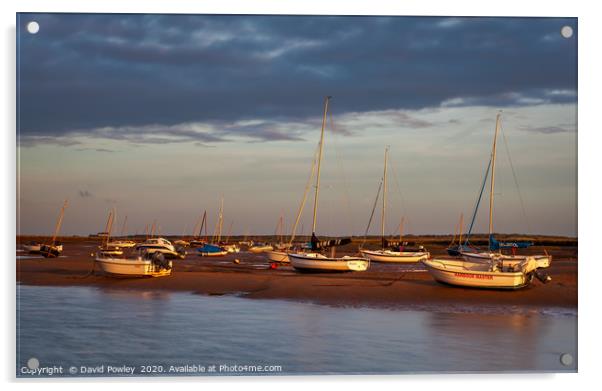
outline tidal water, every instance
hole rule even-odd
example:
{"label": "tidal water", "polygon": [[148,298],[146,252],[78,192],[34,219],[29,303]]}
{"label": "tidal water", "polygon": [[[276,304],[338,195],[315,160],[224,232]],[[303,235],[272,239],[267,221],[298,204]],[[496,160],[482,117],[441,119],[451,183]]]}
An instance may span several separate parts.
{"label": "tidal water", "polygon": [[[167,376],[200,375],[365,374],[456,372],[505,372],[576,371],[577,313],[551,309],[534,312],[507,310],[451,309],[442,308],[397,310],[334,307],[280,300],[256,300],[230,296],[204,296],[186,293],[130,291],[79,287],[47,287],[17,286],[17,377],[58,376]],[[573,357],[572,363],[564,366],[559,358],[565,352]]]}

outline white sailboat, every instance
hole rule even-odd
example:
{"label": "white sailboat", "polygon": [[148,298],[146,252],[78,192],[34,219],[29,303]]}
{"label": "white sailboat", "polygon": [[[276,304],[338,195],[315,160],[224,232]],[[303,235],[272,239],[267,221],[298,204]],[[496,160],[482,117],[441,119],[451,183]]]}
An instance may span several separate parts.
{"label": "white sailboat", "polygon": [[[547,254],[543,255],[507,255],[501,253],[501,248],[503,244],[496,241],[493,232],[493,215],[494,199],[495,177],[496,152],[497,140],[500,126],[501,114],[497,113],[496,124],[491,159],[491,177],[490,186],[489,209],[489,251],[482,252],[474,251],[467,251],[463,249],[459,251],[461,255],[466,261],[479,262],[494,260],[501,262],[510,266],[515,266],[529,259],[535,259],[539,268],[546,268],[550,266],[553,257]],[[491,251],[496,245],[499,251]]]}
{"label": "white sailboat", "polygon": [[65,210],[68,204],[68,200],[65,200],[60,212],[57,222],[55,226],[55,230],[50,244],[42,244],[39,249],[39,253],[46,258],[54,258],[59,257],[63,250],[63,244],[57,244],[56,241],[58,234],[59,234],[63,219]]}
{"label": "white sailboat", "polygon": [[[290,262],[295,269],[302,272],[335,272],[358,271],[364,271],[368,269],[369,265],[369,260],[361,257],[348,257],[350,256],[338,257],[334,257],[334,246],[347,242],[344,240],[331,241],[327,244],[319,241],[315,234],[316,229],[318,204],[320,183],[320,172],[322,155],[324,140],[324,133],[328,108],[328,104],[331,97],[329,96],[325,98],[323,119],[322,124],[317,164],[317,168],[314,201],[312,231],[312,236],[311,240],[312,246],[311,252],[305,253],[290,253],[288,255]],[[332,248],[331,256],[328,257],[318,252],[321,248]]]}
{"label": "white sailboat", "polygon": [[403,231],[403,218],[400,224],[400,242],[395,244],[397,251],[392,249],[393,244],[389,244],[385,238],[385,223],[387,196],[387,170],[388,154],[389,148],[385,147],[383,179],[382,183],[383,187],[381,222],[381,238],[382,248],[378,250],[369,250],[361,248],[360,253],[365,257],[374,262],[393,263],[415,263],[429,258],[430,254],[422,248],[414,249],[416,251],[404,251],[403,244],[401,236]]}
{"label": "white sailboat", "polygon": [[[524,287],[530,284],[534,276],[544,283],[549,282],[552,278],[538,271],[541,260],[531,256],[527,256],[523,259],[510,262],[490,253],[468,253],[460,251],[464,259],[435,259],[422,261],[433,278],[442,283],[466,287],[498,289],[516,289]],[[490,241],[493,237],[493,199],[495,183],[495,176],[496,144],[500,121],[500,113],[496,119],[496,126],[491,156],[491,170],[489,230]],[[481,256],[474,257],[470,255],[476,254]]]}
{"label": "white sailboat", "polygon": [[[136,243],[133,241],[126,239],[116,239],[118,240],[113,240],[109,242],[107,242],[107,246],[109,247],[122,248],[130,248],[135,247]],[[127,223],[127,216],[125,216],[123,225],[121,233],[121,237],[127,237],[123,235],[125,235]]]}

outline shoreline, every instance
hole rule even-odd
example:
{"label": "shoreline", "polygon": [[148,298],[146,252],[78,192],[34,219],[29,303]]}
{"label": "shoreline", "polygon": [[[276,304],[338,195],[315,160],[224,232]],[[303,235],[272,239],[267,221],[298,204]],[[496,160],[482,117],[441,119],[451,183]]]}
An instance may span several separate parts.
{"label": "shoreline", "polygon": [[[512,291],[474,289],[448,286],[435,282],[421,265],[386,265],[373,263],[367,272],[332,274],[301,274],[293,270],[291,266],[280,266],[276,269],[270,269],[267,260],[260,254],[240,253],[218,258],[203,258],[191,253],[185,260],[175,260],[172,275],[165,277],[134,279],[106,277],[98,273],[90,275],[94,263],[90,253],[96,244],[88,242],[68,245],[65,250],[64,257],[54,259],[30,258],[28,254],[17,252],[17,256],[27,256],[17,260],[16,281],[22,285],[45,286],[87,286],[107,289],[186,292],[211,296],[233,295],[254,299],[280,299],[342,307],[361,307],[394,309],[428,307],[452,308],[457,307],[498,307],[504,309],[541,310],[546,308],[577,309],[577,247],[557,247],[547,249],[554,257],[551,267],[546,270],[552,278],[551,282],[545,285],[536,280],[527,288]],[[439,256],[443,248],[429,249],[434,256]],[[238,259],[241,263],[235,264],[233,259]]]}

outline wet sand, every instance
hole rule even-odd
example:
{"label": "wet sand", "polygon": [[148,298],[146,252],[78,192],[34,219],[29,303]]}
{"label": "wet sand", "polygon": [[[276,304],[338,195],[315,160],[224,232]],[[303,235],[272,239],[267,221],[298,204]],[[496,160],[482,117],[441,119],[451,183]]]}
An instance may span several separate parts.
{"label": "wet sand", "polygon": [[[577,308],[577,246],[547,246],[546,250],[554,257],[551,267],[546,270],[553,280],[545,285],[536,280],[527,288],[515,291],[483,290],[452,287],[436,283],[421,264],[395,265],[372,263],[368,272],[335,274],[300,274],[290,266],[280,266],[273,270],[263,255],[244,252],[217,258],[208,258],[196,256],[195,249],[188,249],[189,255],[183,260],[175,260],[172,275],[167,277],[134,279],[117,279],[101,275],[98,269],[94,269],[94,259],[91,255],[99,241],[81,241],[65,242],[65,250],[60,258],[46,259],[20,251],[21,245],[17,242],[17,282],[28,285],[53,286],[91,286],[106,289],[187,291],[207,295],[226,295],[233,294],[256,299],[287,299],[339,306],[364,306],[386,308],[404,308],[436,306],[440,308],[475,306],[492,306],[506,309]],[[433,257],[445,254],[443,245],[427,245]],[[543,252],[542,248],[537,246],[528,250],[532,253]]]}

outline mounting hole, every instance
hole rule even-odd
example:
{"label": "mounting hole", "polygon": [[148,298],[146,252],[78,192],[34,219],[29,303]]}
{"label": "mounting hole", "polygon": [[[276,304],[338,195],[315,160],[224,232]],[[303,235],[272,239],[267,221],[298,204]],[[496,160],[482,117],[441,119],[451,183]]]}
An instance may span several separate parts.
{"label": "mounting hole", "polygon": [[560,361],[562,365],[566,366],[570,366],[573,362],[573,358],[571,354],[567,353],[563,353],[560,357]]}
{"label": "mounting hole", "polygon": [[38,359],[34,357],[32,357],[27,361],[27,365],[29,369],[34,370],[38,369],[40,364]]}
{"label": "mounting hole", "polygon": [[562,36],[563,37],[567,39],[572,37],[573,35],[573,30],[571,26],[570,26],[567,25],[562,27],[560,32]]}
{"label": "mounting hole", "polygon": [[30,21],[26,26],[27,30],[30,34],[34,34],[38,33],[40,27],[37,21]]}

